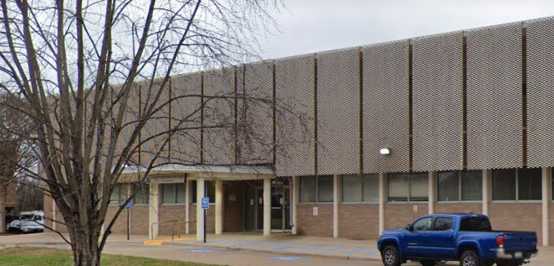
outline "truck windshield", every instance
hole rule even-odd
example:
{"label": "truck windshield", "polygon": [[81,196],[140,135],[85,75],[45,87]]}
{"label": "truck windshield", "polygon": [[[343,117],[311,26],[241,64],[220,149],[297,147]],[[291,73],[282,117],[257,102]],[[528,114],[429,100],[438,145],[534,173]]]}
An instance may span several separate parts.
{"label": "truck windshield", "polygon": [[462,219],[460,227],[460,231],[490,231],[492,230],[491,225],[489,221],[486,217],[466,217]]}

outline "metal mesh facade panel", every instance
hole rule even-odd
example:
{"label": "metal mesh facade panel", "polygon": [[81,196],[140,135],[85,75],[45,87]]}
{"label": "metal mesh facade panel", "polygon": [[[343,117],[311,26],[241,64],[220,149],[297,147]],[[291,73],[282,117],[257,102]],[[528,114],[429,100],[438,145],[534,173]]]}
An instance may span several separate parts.
{"label": "metal mesh facade panel", "polygon": [[509,168],[522,166],[522,88],[521,23],[485,28],[467,32],[467,136],[468,140],[467,153],[468,158],[467,167],[473,169]]}
{"label": "metal mesh facade panel", "polygon": [[172,162],[189,164],[200,163],[201,135],[201,73],[196,73],[187,75],[180,75],[172,78],[171,100],[171,128],[179,130],[172,136],[170,153]]}
{"label": "metal mesh facade panel", "polygon": [[[364,173],[391,172],[409,171],[409,156],[410,150],[409,141],[409,44],[406,40],[397,42],[367,47],[363,49],[363,166]],[[383,156],[378,153],[381,148],[390,148],[391,155]]]}
{"label": "metal mesh facade panel", "polygon": [[412,93],[413,105],[413,163],[414,171],[431,171],[461,169],[463,165],[463,61],[463,33],[454,33],[413,40],[413,89]]}
{"label": "metal mesh facade panel", "polygon": [[359,96],[360,92],[359,83],[359,53],[357,48],[348,50],[336,51],[318,55],[317,101],[318,151],[317,157],[318,163],[318,174],[347,174],[359,172],[359,109],[360,101]]}
{"label": "metal mesh facade panel", "polygon": [[227,69],[210,71],[204,74],[204,118],[203,122],[204,132],[203,140],[204,158],[204,163],[209,164],[235,164],[235,135],[234,131],[235,119],[234,111],[235,99],[234,69],[228,68]]}
{"label": "metal mesh facade panel", "polygon": [[314,68],[314,59],[311,55],[280,60],[276,62],[276,104],[278,105],[276,119],[276,176],[312,175],[315,174],[315,153],[314,131],[315,127],[314,112],[314,99],[315,95],[314,86],[315,79]]}
{"label": "metal mesh facade panel", "polygon": [[541,167],[554,166],[554,92],[552,88],[554,81],[554,18],[545,19],[532,22],[526,25],[527,29],[527,59],[527,100],[528,152],[528,167]]}
{"label": "metal mesh facade panel", "polygon": [[238,93],[243,95],[240,99],[238,107],[238,119],[239,123],[238,132],[238,149],[239,163],[244,164],[265,164],[273,162],[273,65],[269,62],[249,64],[244,67],[245,74],[244,87],[240,84]]}
{"label": "metal mesh facade panel", "polygon": [[160,110],[154,112],[145,125],[141,133],[141,139],[143,143],[141,153],[141,163],[148,166],[155,157],[159,150],[162,150],[153,164],[158,164],[168,162],[169,158],[169,145],[163,143],[167,141],[169,126],[169,105],[167,104],[169,100],[169,83],[166,83],[157,102],[155,98],[160,90],[161,81],[155,81],[151,88],[148,82],[142,82],[138,85],[141,92],[140,96],[142,109],[142,117],[146,116],[145,110],[155,102],[154,106],[157,108],[163,105]]}

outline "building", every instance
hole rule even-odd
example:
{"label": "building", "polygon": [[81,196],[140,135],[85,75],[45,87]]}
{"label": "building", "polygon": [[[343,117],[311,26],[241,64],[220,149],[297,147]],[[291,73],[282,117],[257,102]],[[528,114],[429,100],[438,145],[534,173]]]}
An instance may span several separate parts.
{"label": "building", "polygon": [[10,214],[13,214],[13,210],[15,209],[16,205],[16,183],[12,181],[13,182],[8,182],[0,180],[0,233],[4,233],[6,229],[7,223],[9,221],[7,216]]}
{"label": "building", "polygon": [[[201,163],[185,167],[169,164],[154,171],[148,188],[139,188],[125,180],[111,198],[116,202],[133,189],[143,189],[128,214],[120,217],[114,231],[124,233],[128,223],[132,233],[150,235],[200,232],[205,222],[209,231],[218,234],[228,232],[259,231],[266,235],[275,230],[307,235],[361,239],[375,238],[384,229],[404,226],[418,216],[436,212],[472,212],[489,214],[495,228],[536,231],[542,244],[548,245],[554,235],[554,210],[552,191],[552,167],[554,163],[554,39],[554,17],[508,24],[260,62],[227,69],[177,76],[172,81],[172,94],[184,88],[201,92],[204,100],[222,91],[238,92],[258,88],[279,100],[293,102],[292,106],[306,117],[308,141],[290,146],[285,157],[280,150],[245,146],[238,131],[207,130],[198,133],[203,141],[192,143],[176,140],[168,153],[173,154],[188,144],[195,153],[186,155]],[[267,133],[268,141],[278,144],[299,133],[298,128],[273,117],[257,119],[256,129]],[[198,201],[205,188],[213,202],[204,221]],[[209,137],[231,136],[234,141],[219,141],[215,151],[208,144],[218,140]],[[229,108],[226,112],[235,112],[235,119],[240,119],[241,108]],[[51,201],[46,206],[46,212],[57,215]],[[176,116],[185,105],[175,105],[172,110]],[[136,171],[130,170],[125,175],[134,176]],[[230,106],[213,104],[216,109]],[[247,115],[260,114],[252,110]],[[236,99],[235,106],[243,104]]]}

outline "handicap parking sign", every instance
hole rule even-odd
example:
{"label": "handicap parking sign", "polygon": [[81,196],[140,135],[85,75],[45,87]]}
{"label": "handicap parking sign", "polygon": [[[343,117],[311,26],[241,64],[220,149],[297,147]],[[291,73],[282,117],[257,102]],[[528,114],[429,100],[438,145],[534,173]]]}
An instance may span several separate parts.
{"label": "handicap parking sign", "polygon": [[201,204],[202,209],[208,209],[209,207],[209,201],[210,201],[209,197],[202,197]]}

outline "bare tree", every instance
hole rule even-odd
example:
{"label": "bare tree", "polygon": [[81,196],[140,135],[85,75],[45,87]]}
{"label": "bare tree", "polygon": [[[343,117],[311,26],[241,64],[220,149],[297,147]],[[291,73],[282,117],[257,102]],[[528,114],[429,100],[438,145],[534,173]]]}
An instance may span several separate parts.
{"label": "bare tree", "polygon": [[[278,3],[261,0],[160,0],[56,1],[0,0],[0,89],[15,99],[6,103],[11,110],[25,115],[33,129],[32,137],[26,136],[26,148],[36,155],[41,174],[34,174],[28,163],[33,156],[17,163],[20,168],[45,184],[45,189],[54,199],[69,235],[60,234],[72,248],[75,265],[99,265],[102,252],[114,223],[125,204],[121,205],[113,218],[105,220],[111,193],[125,169],[134,166],[141,169],[140,182],[147,180],[152,169],[167,162],[164,157],[173,136],[179,135],[187,137],[191,131],[213,128],[233,128],[238,133],[237,125],[230,122],[229,113],[214,114],[215,122],[209,125],[198,125],[197,118],[202,107],[194,107],[178,118],[168,116],[163,110],[173,102],[183,99],[197,99],[202,96],[190,90],[175,96],[170,93],[171,76],[176,73],[214,66],[228,66],[250,58],[256,53],[256,34],[272,23],[269,13]],[[253,106],[273,110],[276,105],[286,113],[289,106],[275,102],[271,95],[253,94],[236,96],[233,92],[203,99],[202,106],[212,100],[235,101],[237,97]],[[258,142],[269,145],[256,131],[245,128],[242,133],[249,143]],[[148,124],[171,120],[167,129],[150,132]],[[105,233],[101,232],[102,225],[106,225]]]}

